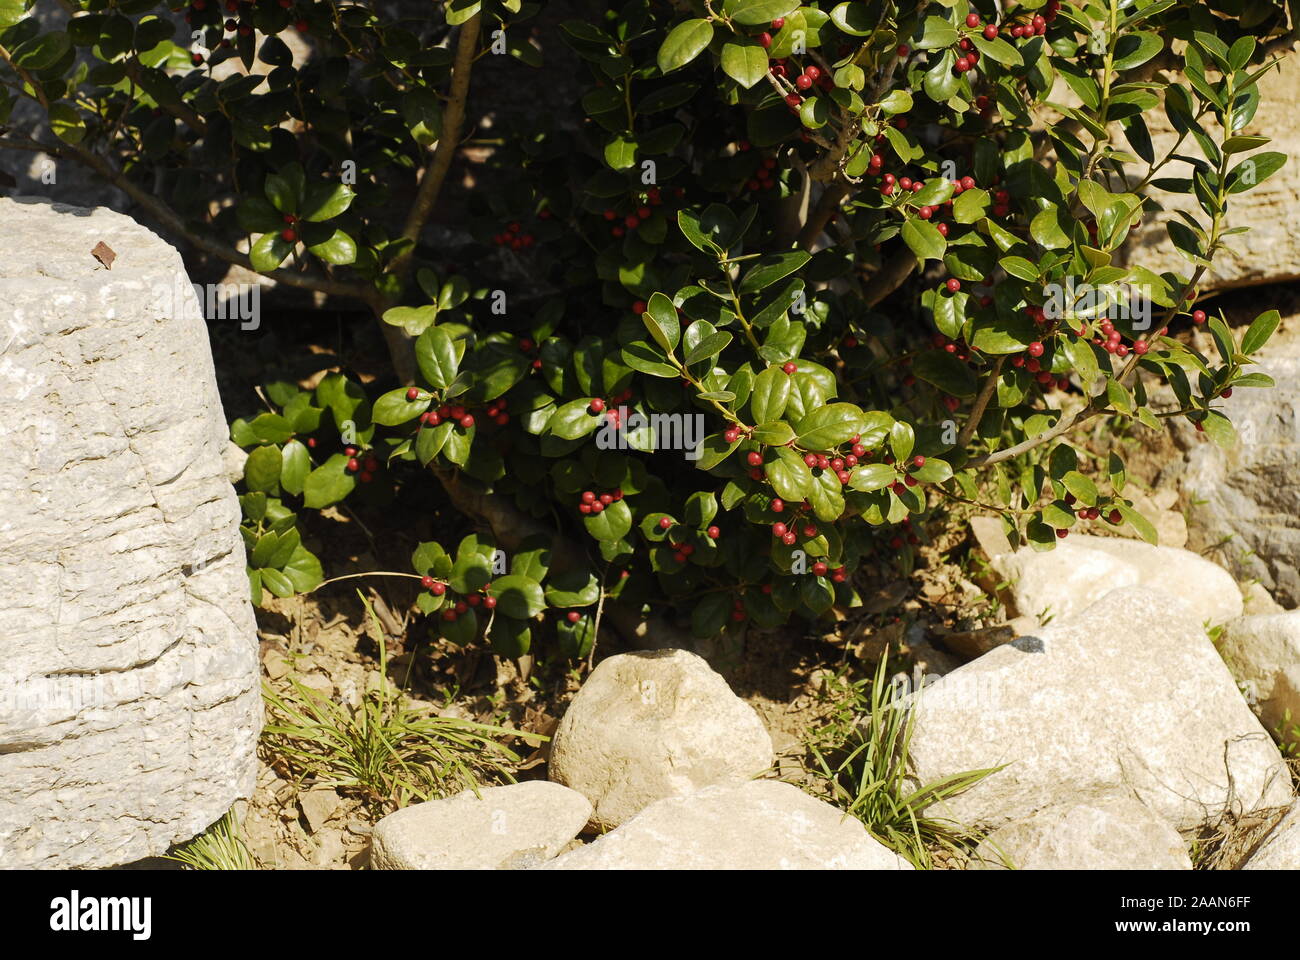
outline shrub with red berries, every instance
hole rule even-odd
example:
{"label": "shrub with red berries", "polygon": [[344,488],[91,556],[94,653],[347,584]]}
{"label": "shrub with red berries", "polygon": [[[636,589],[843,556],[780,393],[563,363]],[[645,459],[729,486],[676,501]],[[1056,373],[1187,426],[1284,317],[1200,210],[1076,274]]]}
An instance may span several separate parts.
{"label": "shrub with red berries", "polygon": [[[1275,311],[1233,330],[1200,285],[1232,236],[1235,207],[1287,159],[1242,130],[1257,110],[1259,73],[1290,28],[1281,5],[1129,4],[1119,18],[1100,5],[747,2],[631,5],[545,31],[582,63],[583,89],[554,115],[498,119],[469,75],[497,59],[523,89],[543,89],[551,53],[518,39],[551,8],[498,2],[440,7],[418,35],[371,12],[340,12],[337,38],[311,6],[192,2],[190,26],[234,43],[191,71],[180,47],[154,62],[134,52],[170,42],[145,20],[125,46],[79,13],[47,50],[34,42],[35,24],[0,24],[0,47],[35,58],[54,137],[89,142],[127,180],[197,231],[195,242],[285,282],[349,299],[389,330],[394,367],[374,388],[340,372],[269,395],[275,409],[232,424],[232,437],[250,451],[243,492],[253,586],[284,596],[319,580],[296,535],[294,515],[354,497],[376,504],[412,485],[446,486],[496,536],[512,565],[478,584],[482,543],[421,555],[415,575],[434,578],[419,602],[446,637],[518,652],[542,631],[577,656],[601,628],[596,610],[671,610],[700,637],[739,625],[768,627],[858,603],[855,573],[866,560],[908,562],[955,505],[996,511],[1013,541],[1047,549],[1078,527],[1123,524],[1155,537],[1127,495],[1123,451],[1098,441],[1101,419],[1147,431],[1185,417],[1212,442],[1233,442],[1223,400],[1236,388],[1269,384],[1249,364],[1279,321]],[[1143,219],[1163,221],[1185,266],[1156,273],[1126,241]],[[108,59],[99,112],[47,74],[74,70],[71,49]],[[564,547],[565,570],[520,559],[519,531],[542,525]],[[295,67],[280,36],[302,22],[324,55]],[[1050,127],[1033,122],[1057,79],[1074,95]],[[273,65],[271,75],[212,79],[230,57]],[[1183,136],[1170,148],[1146,126],[1159,114]],[[507,23],[511,58],[481,56]],[[0,66],[15,97],[32,89],[8,64]],[[1165,213],[1169,193],[1186,195],[1178,217]],[[233,193],[233,209],[195,201]]]}

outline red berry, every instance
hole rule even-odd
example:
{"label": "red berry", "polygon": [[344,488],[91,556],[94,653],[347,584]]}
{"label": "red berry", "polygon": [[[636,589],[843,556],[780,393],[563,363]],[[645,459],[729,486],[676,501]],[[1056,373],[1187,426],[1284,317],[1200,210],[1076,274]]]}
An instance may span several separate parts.
{"label": "red berry", "polygon": [[782,543],[788,546],[794,544],[797,539],[796,534],[792,531],[788,531],[781,539]]}
{"label": "red berry", "polygon": [[782,513],[785,507],[783,500],[779,498],[775,498],[771,501],[770,508],[773,512]]}
{"label": "red berry", "polygon": [[1208,320],[1205,311],[1197,309],[1192,314],[1192,319],[1194,323],[1198,325],[1203,324]]}
{"label": "red berry", "polygon": [[566,618],[570,623],[577,623],[581,618],[581,614],[575,610],[567,611]]}
{"label": "red berry", "polygon": [[784,537],[788,530],[787,525],[781,522],[777,522],[773,524],[772,529],[774,536],[779,537]]}
{"label": "red berry", "polygon": [[406,393],[406,399],[409,401],[414,401],[418,399],[420,391],[415,387],[409,387]]}
{"label": "red berry", "polygon": [[1028,345],[1027,352],[1031,357],[1041,357],[1044,352],[1044,347],[1042,343],[1035,340]]}
{"label": "red berry", "polygon": [[966,16],[965,20],[967,27],[971,28],[980,27],[981,19],[977,13],[970,13]]}
{"label": "red berry", "polygon": [[605,403],[603,399],[599,398],[593,398],[590,402],[589,407],[590,411],[595,414],[599,414],[605,410]]}
{"label": "red berry", "polygon": [[747,456],[747,461],[750,466],[760,466],[763,462],[762,454],[756,451],[752,451]]}
{"label": "red berry", "polygon": [[647,305],[645,301],[637,300],[632,306],[632,310],[637,316],[642,314],[647,310]]}
{"label": "red berry", "polygon": [[488,596],[483,599],[483,605],[488,609],[494,609],[497,604],[497,598],[490,596]]}
{"label": "red berry", "polygon": [[764,32],[759,35],[758,40],[759,44],[766,49],[770,47],[772,43],[772,37],[768,32]]}
{"label": "red berry", "polygon": [[788,361],[782,365],[782,371],[788,375],[793,375],[798,369],[796,364],[792,361]]}
{"label": "red berry", "polygon": [[300,32],[306,33],[309,29],[309,23],[305,20],[299,20],[295,22],[295,28]]}
{"label": "red berry", "polygon": [[803,98],[798,95],[793,93],[785,96],[785,102],[792,108],[798,109],[803,102]]}
{"label": "red berry", "polygon": [[908,56],[910,49],[906,44],[901,44],[897,47],[896,51],[899,58],[904,58]]}
{"label": "red berry", "polygon": [[463,428],[468,429],[474,426],[475,422],[474,416],[468,413],[458,419],[459,425]]}
{"label": "red berry", "polygon": [[987,40],[992,40],[997,38],[998,32],[997,27],[991,24],[984,26],[983,35]]}
{"label": "red berry", "polygon": [[664,517],[659,520],[659,524],[660,529],[665,530],[669,529],[673,524],[672,518]]}
{"label": "red berry", "polygon": [[950,278],[945,285],[948,290],[953,293],[958,292],[961,287],[960,281],[956,278]]}
{"label": "red berry", "polygon": [[770,26],[772,30],[781,30],[785,23],[785,20],[782,16],[772,20]]}
{"label": "red berry", "polygon": [[805,74],[796,77],[795,84],[799,90],[806,90],[813,86],[814,80]]}
{"label": "red berry", "polygon": [[355,458],[351,458],[347,461],[346,468],[349,472],[355,473],[360,470],[360,462]]}
{"label": "red berry", "polygon": [[288,243],[295,243],[297,240],[297,234],[294,229],[286,227],[280,234],[282,240]]}

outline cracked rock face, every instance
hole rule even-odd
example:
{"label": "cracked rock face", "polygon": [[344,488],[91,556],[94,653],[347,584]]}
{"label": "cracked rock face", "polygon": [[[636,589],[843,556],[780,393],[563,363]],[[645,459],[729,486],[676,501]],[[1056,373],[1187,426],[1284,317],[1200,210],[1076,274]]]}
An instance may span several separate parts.
{"label": "cracked rock face", "polygon": [[[227,436],[204,325],[178,253],[125,215],[26,199],[0,199],[0,446],[0,600],[6,628],[0,632],[0,863],[7,867],[104,867],[160,854],[171,844],[195,836],[251,790],[255,773],[254,748],[261,721],[255,625],[249,601],[237,501],[221,463]],[[102,240],[117,254],[109,271],[89,251]]]}

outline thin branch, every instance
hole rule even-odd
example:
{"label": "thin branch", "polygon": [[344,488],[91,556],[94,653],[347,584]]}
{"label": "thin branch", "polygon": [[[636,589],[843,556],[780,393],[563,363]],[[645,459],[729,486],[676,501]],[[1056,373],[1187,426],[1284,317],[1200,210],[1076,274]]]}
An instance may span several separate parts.
{"label": "thin branch", "polygon": [[863,298],[868,306],[876,306],[893,292],[901,286],[917,265],[916,259],[909,249],[901,249],[883,265],[869,280],[863,291]]}
{"label": "thin branch", "polygon": [[456,151],[459,147],[466,107],[473,63],[478,45],[481,14],[475,14],[460,27],[454,61],[449,98],[443,113],[442,129],[432,156],[426,168],[402,233],[402,237],[410,243],[391,263],[390,274],[402,281],[410,269],[416,242],[425,224],[432,214]]}
{"label": "thin branch", "polygon": [[960,450],[965,448],[973,436],[997,387],[1005,357],[1000,355],[996,360],[976,399],[969,416],[962,428],[957,439],[956,448]]}
{"label": "thin branch", "polygon": [[831,218],[838,210],[841,203],[849,192],[846,184],[834,183],[827,186],[819,199],[818,204],[802,228],[797,239],[798,246],[805,251],[810,250],[816,239],[825,229]]}

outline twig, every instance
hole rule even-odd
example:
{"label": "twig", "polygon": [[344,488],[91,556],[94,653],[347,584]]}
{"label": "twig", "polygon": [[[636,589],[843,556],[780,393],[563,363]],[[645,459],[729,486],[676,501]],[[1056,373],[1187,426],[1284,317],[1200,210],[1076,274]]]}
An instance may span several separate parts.
{"label": "twig", "polygon": [[975,433],[999,381],[1001,370],[1005,360],[1005,356],[998,356],[974,404],[967,420],[963,426],[958,436],[956,446],[958,450],[964,449]]}
{"label": "twig", "polygon": [[481,14],[476,14],[461,26],[457,41],[449,98],[444,110],[441,134],[422,179],[402,232],[402,238],[410,243],[394,258],[389,273],[402,281],[410,269],[416,241],[432,213],[459,144],[465,114],[472,67],[478,44]]}

